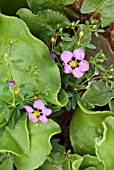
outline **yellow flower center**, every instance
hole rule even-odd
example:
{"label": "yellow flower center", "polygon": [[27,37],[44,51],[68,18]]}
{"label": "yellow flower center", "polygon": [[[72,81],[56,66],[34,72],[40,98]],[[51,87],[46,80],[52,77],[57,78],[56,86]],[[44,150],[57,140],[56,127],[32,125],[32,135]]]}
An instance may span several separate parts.
{"label": "yellow flower center", "polygon": [[72,61],[68,63],[70,64],[72,68],[75,68],[78,64],[76,60],[72,60]]}
{"label": "yellow flower center", "polygon": [[33,118],[40,116],[40,112],[39,111],[35,111],[32,115],[32,119]]}

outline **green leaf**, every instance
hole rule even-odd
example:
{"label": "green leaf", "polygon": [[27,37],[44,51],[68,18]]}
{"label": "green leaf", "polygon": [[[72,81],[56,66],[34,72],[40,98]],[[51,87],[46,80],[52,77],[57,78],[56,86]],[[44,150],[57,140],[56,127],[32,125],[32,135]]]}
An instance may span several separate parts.
{"label": "green leaf", "polygon": [[110,86],[106,86],[106,84],[107,83],[103,82],[103,80],[100,80],[97,82],[93,84],[95,85],[91,84],[87,91],[83,94],[83,98],[82,96],[84,102],[86,103],[90,103],[94,105],[101,106],[106,105],[113,97],[114,99],[114,92],[111,88]]}
{"label": "green leaf", "polygon": [[71,121],[70,128],[70,137],[71,143],[73,148],[76,153],[81,155],[88,154],[95,155],[95,139],[102,136],[103,129],[102,122],[106,117],[114,114],[113,112],[107,111],[93,111],[89,110],[83,105],[81,101],[78,100],[78,104],[80,108],[77,109]]}
{"label": "green leaf", "polygon": [[114,117],[110,116],[108,117],[103,121],[103,125],[104,129],[103,138],[101,139],[97,139],[96,142],[96,153],[98,157],[98,159],[102,162],[103,162],[104,165],[106,170],[110,170],[114,169],[114,160],[113,162],[114,154],[114,145],[113,140],[114,142],[114,136],[112,135],[114,132]]}
{"label": "green leaf", "polygon": [[65,150],[64,146],[57,144],[57,145],[53,147],[51,153],[47,158],[43,165],[37,169],[40,170],[58,170],[58,167],[56,167],[55,158],[55,154],[58,153],[60,154],[59,160],[57,161],[62,162],[63,162],[64,154]]}
{"label": "green leaf", "polygon": [[92,49],[96,49],[96,48],[93,44],[89,44],[87,45],[86,46],[86,47]]}
{"label": "green leaf", "polygon": [[34,13],[36,13],[41,10],[48,9],[56,10],[56,11],[60,10],[65,7],[65,6],[70,4],[76,1],[74,0],[52,0],[54,1],[50,0],[39,0],[41,1],[35,0],[26,0],[29,6]]}
{"label": "green leaf", "polygon": [[82,7],[81,8],[81,13],[96,12],[96,11],[100,13],[101,13],[101,26],[104,27],[108,25],[112,22],[114,21],[114,16],[113,18],[114,14],[114,1],[112,0],[99,0],[101,1],[97,0],[85,0],[83,3]]}
{"label": "green leaf", "polygon": [[15,154],[18,155],[22,155],[28,152],[30,146],[29,145],[29,136],[27,127],[26,123],[27,125],[27,118],[26,113],[23,113],[23,114],[17,123],[14,127],[15,128],[11,129],[7,126],[6,125],[3,133],[3,134],[0,138],[0,151],[10,152]]}
{"label": "green leaf", "polygon": [[8,121],[10,117],[10,112],[9,108],[6,108],[5,113],[5,117],[6,121]]}
{"label": "green leaf", "polygon": [[113,112],[114,112],[114,100],[111,100],[109,103],[110,110]]}
{"label": "green leaf", "polygon": [[24,9],[20,9],[17,13],[26,23],[32,32],[32,33],[36,34],[40,34],[38,35],[43,39],[51,39],[52,35],[53,37],[55,33],[55,29],[57,29],[58,23],[60,27],[65,27],[68,23],[69,25],[69,20],[63,15],[61,14],[57,11],[53,11],[49,9],[41,11],[38,12],[37,15],[33,14],[29,9],[22,8]]}
{"label": "green leaf", "polygon": [[[67,104],[67,97],[66,93],[62,90],[60,91],[61,87],[61,83],[60,74],[59,70],[57,66],[50,56],[49,50],[45,44],[30,34],[29,30],[26,25],[23,21],[15,17],[3,16],[5,15],[0,14],[0,36],[2,40],[3,43],[0,50],[0,54],[4,54],[9,53],[10,47],[9,40],[13,42],[12,49],[10,59],[13,60],[23,59],[24,56],[24,61],[21,63],[19,63],[20,67],[20,72],[19,70],[15,70],[12,63],[10,63],[11,71],[16,84],[16,86],[18,86],[22,84],[26,84],[26,88],[29,88],[36,96],[36,92],[41,94],[46,100],[54,104],[62,106]],[[0,78],[2,81],[11,80],[11,78],[7,64],[6,58],[2,55],[0,55],[0,60],[2,60],[3,61],[4,71],[1,75]],[[11,87],[10,90],[6,93],[2,95],[0,95],[0,101],[2,100],[6,102],[12,102],[13,100],[13,92]],[[32,65],[32,71],[31,69],[29,73],[25,71],[27,70],[29,65]],[[0,92],[2,89],[2,87],[0,87]]]}
{"label": "green leaf", "polygon": [[80,167],[80,169],[84,170],[83,169],[85,170],[87,167],[89,170],[89,166],[91,168],[92,167],[96,169],[97,170],[103,170],[104,168],[104,167],[103,163],[99,161],[98,157],[94,156],[92,156],[88,154],[89,155],[84,155],[83,157],[83,161]]}
{"label": "green leaf", "polygon": [[28,153],[26,154],[20,157],[21,156],[12,155],[14,162],[15,166],[20,170],[25,170],[25,169],[29,170],[37,168],[43,164],[46,159],[46,156],[50,154],[52,147],[50,143],[50,138],[55,134],[60,132],[60,128],[58,124],[51,120],[49,120],[47,124],[42,124],[41,122],[35,123],[33,123],[29,121],[28,124],[29,133],[30,141],[30,149]]}
{"label": "green leaf", "polygon": [[7,156],[7,157],[0,166],[0,170],[14,170],[12,158],[11,160],[11,157]]}

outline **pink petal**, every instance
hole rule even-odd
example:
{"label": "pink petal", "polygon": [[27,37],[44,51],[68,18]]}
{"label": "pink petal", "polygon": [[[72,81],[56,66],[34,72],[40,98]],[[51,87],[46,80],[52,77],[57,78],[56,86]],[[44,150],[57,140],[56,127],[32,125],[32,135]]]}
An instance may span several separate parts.
{"label": "pink petal", "polygon": [[49,116],[52,112],[52,110],[48,108],[45,107],[42,111],[42,114],[46,116]]}
{"label": "pink petal", "polygon": [[86,72],[89,68],[89,64],[86,60],[82,60],[78,65],[79,65],[79,69],[84,72],[85,70]]}
{"label": "pink petal", "polygon": [[40,119],[36,117],[33,117],[33,114],[30,113],[28,116],[29,120],[35,123],[36,122]]}
{"label": "pink petal", "polygon": [[72,70],[72,74],[77,78],[81,78],[83,76],[84,72],[80,71],[80,70],[77,66],[76,68]]}
{"label": "pink petal", "polygon": [[67,74],[72,72],[72,69],[70,65],[66,64],[64,66],[64,72]]}
{"label": "pink petal", "polygon": [[39,109],[43,109],[45,106],[43,102],[41,102],[43,101],[39,99],[35,101],[33,105],[33,106],[39,110]]}
{"label": "pink petal", "polygon": [[75,50],[74,49],[73,54],[77,61],[78,60],[83,60],[85,55],[85,54],[81,48],[79,48]]}
{"label": "pink petal", "polygon": [[49,121],[48,120],[45,115],[43,115],[39,117],[39,120],[44,124],[45,124]]}
{"label": "pink petal", "polygon": [[69,51],[64,51],[61,55],[61,60],[65,63],[69,63],[67,62],[71,61],[72,57],[73,57],[73,53]]}
{"label": "pink petal", "polygon": [[25,105],[24,107],[28,113],[30,113],[34,112],[34,111],[31,106],[29,106]]}

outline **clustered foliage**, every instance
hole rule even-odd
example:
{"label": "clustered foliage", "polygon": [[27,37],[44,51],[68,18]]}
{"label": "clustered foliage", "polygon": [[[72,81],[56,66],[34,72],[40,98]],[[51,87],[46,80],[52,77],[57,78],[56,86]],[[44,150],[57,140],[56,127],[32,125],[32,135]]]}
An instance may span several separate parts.
{"label": "clustered foliage", "polygon": [[[105,32],[104,27],[114,21],[114,0],[84,0],[80,10],[80,18],[70,5],[76,0],[26,0],[14,1],[2,0],[0,3],[1,10],[0,19],[0,170],[35,170],[33,169],[42,170],[113,170],[114,166],[113,160],[114,154],[114,99],[114,55],[108,43],[101,34]],[[62,132],[58,121],[63,113],[66,120],[70,115],[73,111],[73,116],[71,120],[69,136],[73,151],[70,147],[66,152],[65,146],[58,144],[61,140],[52,135]],[[90,18],[84,19],[85,14],[89,14]],[[97,20],[97,14],[101,14]],[[65,120],[62,119],[63,126]]]}

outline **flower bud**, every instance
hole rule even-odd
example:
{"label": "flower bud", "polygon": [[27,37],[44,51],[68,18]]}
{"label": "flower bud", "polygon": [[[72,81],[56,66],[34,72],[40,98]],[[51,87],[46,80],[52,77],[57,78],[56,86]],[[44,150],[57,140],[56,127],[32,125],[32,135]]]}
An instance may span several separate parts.
{"label": "flower bud", "polygon": [[81,30],[79,34],[81,38],[82,37],[84,36],[84,32],[82,31]]}
{"label": "flower bud", "polygon": [[56,40],[54,36],[51,38],[51,42],[55,43],[56,41]]}
{"label": "flower bud", "polygon": [[15,81],[14,80],[10,80],[8,84],[10,85],[8,86],[14,86],[15,85]]}
{"label": "flower bud", "polygon": [[71,26],[74,27],[75,25],[74,21],[73,23],[72,21]]}
{"label": "flower bud", "polygon": [[93,25],[93,29],[97,28],[97,25]]}

